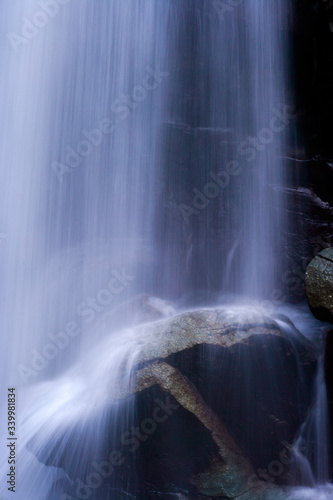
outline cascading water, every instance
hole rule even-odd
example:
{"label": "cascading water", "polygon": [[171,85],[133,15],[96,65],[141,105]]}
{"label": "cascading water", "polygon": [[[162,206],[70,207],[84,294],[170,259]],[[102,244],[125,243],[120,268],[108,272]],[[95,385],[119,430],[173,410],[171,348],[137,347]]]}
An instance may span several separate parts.
{"label": "cascading water", "polygon": [[[282,194],[277,188],[283,184],[285,172],[281,155],[294,114],[286,101],[286,83],[288,71],[286,59],[288,37],[285,30],[291,10],[288,2],[240,2],[228,8],[221,2],[183,1],[179,7],[178,33],[168,41],[174,58],[169,84],[170,90],[164,126],[164,137],[161,162],[163,166],[163,189],[160,194],[162,202],[157,208],[158,237],[156,247],[162,256],[160,264],[163,277],[163,286],[177,294],[192,293],[199,290],[210,296],[215,292],[233,293],[253,298],[267,298],[274,288],[284,266],[283,235],[287,228]],[[170,267],[179,269],[178,277],[169,272]]]}
{"label": "cascading water", "polygon": [[[16,386],[18,403],[17,488],[16,499],[55,500],[75,491],[94,468],[94,462],[103,460],[118,435],[130,428],[136,410],[135,403],[113,404],[110,397],[120,383],[131,385],[131,368],[142,348],[133,324],[122,312],[121,305],[138,294],[147,293],[178,301],[183,306],[198,305],[202,299],[213,301],[214,295],[236,294],[243,301],[271,298],[284,265],[286,221],[281,186],[285,179],[283,163],[280,159],[294,111],[286,105],[287,39],[282,28],[290,9],[288,0],[248,0],[227,3],[210,0],[97,0],[19,0],[0,4],[0,27],[6,43],[2,45],[1,59],[4,70],[0,83],[2,119],[0,156],[5,188],[1,202],[0,233],[7,235],[1,245],[2,293],[2,401],[7,400],[6,387]],[[130,461],[127,479],[113,474],[108,485],[102,484],[93,498],[119,498],[128,482],[135,483],[135,472]],[[11,498],[3,478],[7,474],[6,407],[1,408],[1,496]],[[324,484],[327,479],[323,466],[315,479]],[[326,403],[321,377],[318,404]],[[321,409],[313,425],[323,425]]]}
{"label": "cascading water", "polygon": [[[30,468],[31,454],[25,447],[38,428],[45,428],[45,442],[54,442],[56,438],[49,427],[51,414],[63,412],[63,425],[68,418],[68,398],[73,389],[73,378],[65,378],[63,384],[49,382],[55,375],[60,376],[75,360],[95,346],[102,329],[95,328],[105,312],[138,291],[144,290],[154,264],[151,236],[155,201],[156,155],[165,83],[168,75],[164,69],[166,65],[168,2],[162,7],[156,2],[43,2],[27,1],[1,4],[2,33],[8,36],[2,48],[2,61],[9,74],[0,84],[3,115],[1,161],[7,188],[2,203],[2,232],[7,234],[2,262],[4,278],[2,337],[5,343],[2,367],[6,384],[17,386],[22,404],[26,385],[45,382],[28,399],[36,401],[36,414],[30,418],[23,412],[18,456],[21,473],[17,493],[18,498],[49,498],[57,474],[45,474],[42,484],[33,481],[41,470],[35,460]],[[96,423],[99,434],[105,426],[105,394],[101,389],[100,416]],[[112,374],[122,358],[114,345],[108,364]],[[84,366],[81,381],[76,386],[72,409],[74,413],[80,394],[80,384],[87,385]],[[90,395],[84,395],[87,402],[80,419],[95,408]],[[95,450],[99,448],[102,438],[100,433]],[[115,330],[121,325],[113,323],[111,327]],[[4,483],[2,494],[9,491]],[[48,401],[44,393],[53,395]],[[102,364],[100,358],[92,364]]]}
{"label": "cascading water", "polygon": [[[223,232],[221,262],[230,256],[230,261],[219,267],[229,270],[229,277],[224,281],[225,293],[232,291],[247,297],[267,298],[274,288],[283,267],[283,256],[281,232],[286,229],[286,222],[278,208],[283,202],[275,188],[283,183],[284,171],[282,162],[274,152],[283,150],[288,120],[278,118],[279,113],[284,113],[286,104],[285,91],[287,69],[285,56],[287,48],[285,32],[282,28],[288,13],[289,2],[260,2],[245,2],[227,17],[221,5],[219,15],[214,20],[208,39],[210,75],[209,119],[211,128],[223,132],[229,129],[230,137],[224,152],[231,163],[229,167],[230,172],[237,175],[230,175],[230,185],[229,194],[223,193],[226,227]],[[207,53],[207,37],[201,37],[201,54]],[[235,204],[240,212],[236,219],[232,215]],[[229,26],[221,24],[221,14]],[[215,49],[222,46],[221,52]],[[242,179],[237,183],[238,175]]]}

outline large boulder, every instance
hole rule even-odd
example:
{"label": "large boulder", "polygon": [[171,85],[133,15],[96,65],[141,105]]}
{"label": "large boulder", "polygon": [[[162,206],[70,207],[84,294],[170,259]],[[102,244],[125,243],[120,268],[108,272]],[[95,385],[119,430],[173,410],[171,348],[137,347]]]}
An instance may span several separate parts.
{"label": "large boulder", "polygon": [[310,389],[315,372],[316,360],[310,343],[295,329],[292,337],[285,333],[291,327],[281,328],[282,318],[277,321],[255,310],[221,308],[186,312],[170,319],[139,327],[136,334],[141,347],[133,373],[133,386],[118,384],[112,397],[117,401],[124,401],[134,393],[138,409],[137,426],[153,416],[157,398],[162,401],[166,393],[175,410],[167,423],[157,427],[153,435],[141,443],[137,456],[140,463],[140,489],[143,498],[150,498],[147,491],[187,492],[193,498],[200,498],[200,494],[210,498],[222,498],[257,499],[280,498],[280,490],[276,487],[299,481],[296,460],[290,459],[281,462],[278,475],[274,469],[292,442],[311,405],[312,393]]}
{"label": "large boulder", "polygon": [[[120,367],[117,379],[110,389],[110,413],[108,431],[104,432],[90,419],[88,428],[104,435],[103,449],[98,451],[98,463],[106,463],[110,458],[110,450],[120,450],[123,462],[99,490],[91,491],[90,499],[134,498],[138,500],[157,499],[196,499],[237,498],[241,500],[274,500],[285,498],[282,488],[286,485],[297,484],[297,462],[289,449],[311,405],[313,397],[311,388],[316,368],[316,360],[311,344],[282,317],[273,319],[256,310],[219,308],[185,312],[174,317],[140,325],[134,329],[130,340],[134,351],[131,382],[126,375],[126,363]],[[80,425],[66,431],[66,438],[62,437],[63,430],[55,431],[52,446],[38,447],[37,441],[31,440],[28,448],[44,463],[53,467],[61,467],[73,483],[77,477],[86,478],[87,470],[80,470],[80,462],[75,458],[83,453],[89,456],[88,438],[95,442],[94,436]],[[74,496],[76,484],[67,483],[65,491]],[[112,349],[111,339],[106,339],[100,350]]]}
{"label": "large boulder", "polygon": [[310,308],[315,316],[323,321],[328,321],[333,322],[333,248],[327,248],[319,253],[310,263],[306,271],[305,279],[306,291]]}

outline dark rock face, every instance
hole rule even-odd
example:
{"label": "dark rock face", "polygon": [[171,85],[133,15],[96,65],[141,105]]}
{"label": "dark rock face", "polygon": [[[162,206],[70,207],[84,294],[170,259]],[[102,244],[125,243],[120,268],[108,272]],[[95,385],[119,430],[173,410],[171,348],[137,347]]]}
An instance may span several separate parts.
{"label": "dark rock face", "polygon": [[[319,195],[315,184],[309,184],[309,182],[304,182],[296,183],[296,180],[294,185],[284,189],[288,206],[290,210],[290,222],[285,240],[285,245],[288,255],[288,262],[284,271],[281,276],[279,287],[284,293],[285,301],[291,302],[295,303],[305,299],[305,273],[308,265],[315,256],[321,251],[330,246],[333,242],[333,200],[329,200]],[[320,170],[322,162],[311,161],[311,168],[316,171]],[[311,178],[309,173],[307,179]]]}
{"label": "dark rock face", "polygon": [[333,18],[332,2],[324,0],[294,0],[292,20],[289,27],[292,48],[291,53],[293,68],[293,73],[287,86],[290,103],[296,104],[295,125],[289,136],[289,151],[282,155],[286,157],[286,171],[287,185],[280,187],[286,191],[290,221],[285,240],[288,256],[287,270],[282,275],[280,286],[289,301],[297,302],[305,298],[304,276],[307,265],[319,251],[333,244],[333,202],[331,185],[333,177],[332,161],[333,155],[332,141],[333,129],[333,101],[332,96],[333,74],[333,35],[331,23]]}
{"label": "dark rock face", "polygon": [[332,116],[333,103],[331,90],[333,81],[333,67],[332,63],[333,45],[333,34],[331,30],[333,15],[332,3],[324,0],[295,0],[295,11],[293,31],[294,47],[294,80],[296,84],[295,94],[297,106],[303,110],[299,122],[300,129],[304,138],[308,157],[320,155],[329,159],[332,155],[332,138],[333,123]]}
{"label": "dark rock face", "polygon": [[328,248],[319,253],[310,263],[307,269],[305,279],[306,291],[310,307],[314,315],[320,320],[333,322],[333,248]]}

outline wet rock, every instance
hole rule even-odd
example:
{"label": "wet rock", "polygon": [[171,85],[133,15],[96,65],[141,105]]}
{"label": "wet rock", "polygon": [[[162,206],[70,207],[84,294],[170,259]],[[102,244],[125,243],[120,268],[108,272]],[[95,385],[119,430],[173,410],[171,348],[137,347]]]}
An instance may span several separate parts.
{"label": "wet rock", "polygon": [[[304,279],[307,266],[316,255],[325,248],[330,247],[333,241],[333,201],[324,192],[320,192],[313,186],[299,186],[299,181],[295,181],[295,187],[282,188],[290,211],[290,221],[286,234],[282,235],[287,251],[288,260],[279,285],[290,302],[297,302],[305,300],[306,296]],[[312,165],[304,172],[296,175],[310,177],[311,169],[316,172],[321,171],[322,162],[314,161],[306,165]],[[300,163],[295,162],[288,166],[295,170]],[[319,180],[315,185],[324,184],[328,182]],[[293,241],[293,245],[289,245],[289,241]],[[324,171],[322,177],[325,178]],[[326,179],[330,176],[326,175]]]}
{"label": "wet rock", "polygon": [[333,322],[333,248],[328,248],[319,253],[310,263],[306,272],[305,279],[306,291],[310,307],[314,315],[320,320]]}
{"label": "wet rock", "polygon": [[[165,475],[175,483],[182,481],[182,487],[192,494],[200,494],[210,497],[252,499],[279,498],[280,490],[259,479],[258,472],[279,459],[285,442],[291,443],[311,403],[311,384],[316,364],[311,344],[297,331],[293,339],[289,339],[274,320],[256,311],[216,309],[187,312],[170,319],[138,327],[138,336],[141,346],[131,388],[118,386],[113,398],[122,401],[134,393],[143,407],[149,406],[156,387],[172,396],[171,402],[179,407],[173,416],[173,429],[165,430],[171,442],[178,439],[186,449],[192,446],[185,440],[198,439],[199,435],[205,435],[205,444],[194,451],[195,456],[182,456],[182,446],[170,448],[161,441],[156,445],[153,438],[140,447],[141,459],[144,463],[149,455],[149,484],[156,482],[156,488],[161,487],[160,476]],[[292,481],[292,467],[283,467],[280,476],[271,478],[273,483],[284,485]],[[176,474],[181,467],[183,479]],[[175,426],[180,432],[178,438],[174,432]],[[184,424],[189,435],[181,431]]]}
{"label": "wet rock", "polygon": [[[276,500],[283,497],[282,486],[293,482],[293,458],[280,464],[279,474],[269,477],[267,472],[278,462],[287,443],[291,444],[312,403],[312,384],[316,367],[316,359],[312,351],[312,345],[295,329],[292,338],[286,334],[281,326],[283,317],[276,321],[259,311],[241,308],[221,308],[189,311],[170,318],[142,324],[133,329],[133,348],[136,353],[130,386],[120,372],[118,381],[110,393],[110,412],[103,450],[98,450],[98,464],[109,460],[111,450],[120,450],[125,463],[118,466],[109,482],[103,483],[104,498],[114,498],[114,487],[118,488],[139,500],[183,498],[194,499],[238,498],[242,500]],[[54,467],[61,467],[73,482],[77,477],[86,477],[88,471],[80,471],[76,459],[79,450],[72,446],[73,439],[80,443],[77,428],[71,437],[69,429],[65,440],[58,431],[56,439],[47,450],[41,450],[37,442],[31,442],[28,447],[42,462]],[[100,491],[95,491],[90,500],[99,500]],[[88,429],[97,429],[92,416]],[[95,456],[92,442],[90,455]],[[260,471],[266,471],[265,479]],[[90,450],[85,446],[85,454]]]}

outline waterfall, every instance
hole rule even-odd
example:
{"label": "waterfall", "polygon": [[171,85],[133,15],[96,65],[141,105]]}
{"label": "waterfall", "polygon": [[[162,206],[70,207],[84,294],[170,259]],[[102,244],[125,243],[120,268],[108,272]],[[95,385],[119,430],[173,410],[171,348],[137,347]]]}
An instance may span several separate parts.
{"label": "waterfall", "polygon": [[[62,447],[81,436],[84,455],[90,450],[91,458],[78,462],[82,451],[74,447],[75,461],[70,454],[68,460],[73,462],[73,477],[81,478],[102,446],[108,424],[113,421],[100,377],[108,384],[130,358],[131,347],[119,339],[123,348],[116,347],[117,339],[108,352],[98,354],[89,368],[80,360],[93,350],[106,332],[97,327],[108,311],[149,287],[154,274],[153,221],[156,202],[154,191],[159,174],[157,159],[161,119],[169,76],[168,27],[175,24],[169,2],[128,0],[112,2],[24,0],[1,4],[1,26],[6,42],[1,49],[1,59],[7,75],[0,83],[1,106],[4,119],[1,126],[1,161],[5,191],[1,201],[1,232],[7,236],[2,243],[2,315],[5,319],[1,326],[4,354],[1,363],[3,374],[2,397],[7,400],[6,387],[17,387],[17,405],[21,407],[17,455],[21,478],[17,482],[17,497],[43,500],[70,491],[63,474],[38,462],[35,456],[46,463],[49,457],[41,450],[41,443],[56,447],[62,428],[65,436]],[[1,417],[2,428],[6,429],[6,407],[2,404]],[[93,443],[88,429],[94,425],[98,431]],[[75,362],[79,367],[72,376],[66,372]],[[116,331],[122,323],[113,321],[110,329]],[[8,494],[6,482],[1,487],[1,495]],[[77,418],[82,422],[82,433],[76,428]],[[8,466],[6,456],[1,483]],[[61,449],[55,459],[61,465]],[[74,423],[66,423],[71,412]],[[105,373],[97,370],[104,366],[109,368]],[[101,397],[97,405],[96,386]],[[81,400],[80,418],[76,411]],[[42,470],[44,480],[37,480]],[[6,442],[2,434],[2,451]]]}
{"label": "waterfall", "polygon": [[[230,171],[229,184],[221,194],[222,201],[225,212],[226,227],[221,236],[222,248],[221,269],[226,269],[225,258],[231,254],[234,242],[236,247],[230,265],[230,277],[225,283],[225,293],[231,290],[249,297],[267,298],[276,285],[284,263],[283,232],[286,228],[287,221],[281,209],[284,202],[276,188],[284,183],[284,168],[279,156],[285,147],[288,127],[292,126],[292,114],[286,98],[286,87],[288,70],[287,37],[284,28],[290,2],[257,1],[253,2],[239,2],[229,14],[220,6],[208,40],[209,64],[211,69],[209,107],[210,126],[221,131],[229,129],[231,137],[223,151],[228,162],[225,168]],[[207,41],[203,38],[201,42],[202,54],[207,50]],[[235,204],[240,212],[236,218],[232,215]],[[226,162],[221,162],[217,167],[223,169]]]}
{"label": "waterfall", "polygon": [[[170,37],[171,51],[175,54],[172,74],[165,126],[163,158],[165,185],[161,198],[168,211],[160,205],[157,209],[159,230],[156,247],[163,254],[159,262],[163,278],[163,290],[168,289],[176,295],[202,291],[208,296],[215,292],[232,293],[249,298],[267,298],[279,281],[284,268],[285,240],[288,224],[281,187],[286,177],[282,156],[294,116],[286,90],[289,72],[287,24],[291,9],[288,1],[259,1],[240,1],[227,8],[225,2],[182,1],[178,22],[180,30],[175,41]],[[178,273],[168,273],[170,268],[177,269]]]}
{"label": "waterfall", "polygon": [[[136,408],[134,402],[114,405],[107,397],[119,383],[120,374],[131,385],[131,368],[141,348],[126,315],[117,308],[142,293],[175,301],[183,307],[196,306],[230,294],[240,301],[271,299],[285,265],[288,223],[286,202],[281,189],[287,177],[282,158],[294,114],[286,89],[289,76],[288,39],[285,28],[290,11],[290,0],[11,0],[0,4],[0,28],[2,33],[0,93],[1,111],[0,158],[4,188],[0,203],[1,333],[2,343],[0,398],[7,401],[7,387],[17,388],[19,474],[16,499],[42,500],[65,498],[93,469],[94,456],[104,460],[105,448],[131,425]],[[0,417],[1,453],[6,450],[0,472],[7,471],[6,439],[7,407],[2,404]],[[125,489],[127,481],[135,482],[135,470],[131,478],[112,476],[111,487]],[[319,375],[318,403],[325,405],[324,385]],[[6,484],[0,484],[0,496],[10,498]],[[100,488],[100,498],[110,493]]]}
{"label": "waterfall", "polygon": [[[155,200],[154,191],[158,176],[156,148],[159,142],[161,116],[168,77],[167,38],[169,3],[133,1],[115,2],[55,2],[57,12],[51,15],[32,0],[2,5],[4,29],[15,33],[30,33],[32,21],[47,18],[47,22],[21,44],[10,38],[3,50],[3,61],[9,72],[8,78],[2,82],[1,95],[4,113],[1,155],[7,189],[2,204],[3,227],[1,231],[8,234],[3,246],[6,253],[4,298],[7,321],[3,331],[10,330],[8,352],[14,356],[9,363],[14,384],[17,376],[17,365],[31,366],[33,349],[39,352],[49,335],[64,330],[68,322],[90,326],[96,323],[107,307],[124,301],[134,293],[145,291],[152,279],[155,262],[152,237]],[[95,344],[96,339],[90,339],[83,333],[76,338],[75,355]],[[55,365],[62,365],[58,356]]]}

